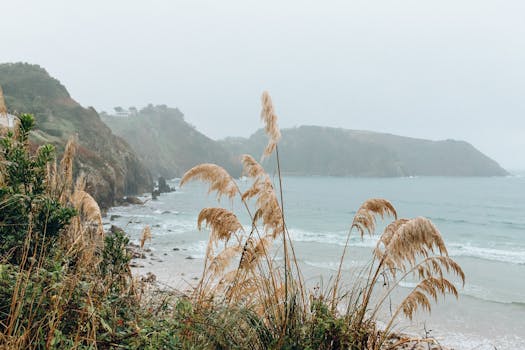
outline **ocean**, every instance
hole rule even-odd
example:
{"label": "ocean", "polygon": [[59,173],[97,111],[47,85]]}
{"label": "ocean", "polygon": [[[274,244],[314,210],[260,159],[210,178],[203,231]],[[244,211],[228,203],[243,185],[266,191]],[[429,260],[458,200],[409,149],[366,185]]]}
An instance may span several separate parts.
{"label": "ocean", "polygon": [[[335,274],[346,237],[355,212],[365,199],[377,197],[388,199],[395,207],[399,216],[408,218],[422,216],[430,218],[442,234],[450,254],[462,267],[466,275],[466,285],[460,288],[459,301],[450,295],[433,307],[431,315],[425,314],[419,316],[412,322],[398,324],[398,330],[421,335],[429,334],[442,342],[457,349],[525,349],[525,175],[516,175],[507,177],[479,178],[447,177],[369,178],[317,177],[283,177],[285,215],[300,264],[310,274],[309,279],[326,281]],[[115,219],[110,223],[123,227],[135,241],[146,224],[151,225],[153,236],[151,247],[156,254],[168,260],[175,246],[193,259],[203,259],[208,231],[199,232],[196,227],[197,215],[203,207],[222,206],[235,211],[243,223],[249,227],[249,220],[238,200],[231,202],[224,198],[218,204],[214,194],[207,194],[207,185],[194,181],[175,192],[161,195],[157,201],[149,201],[143,206],[115,207],[108,212],[107,225],[112,214]],[[351,271],[369,262],[378,236],[360,238],[356,232],[351,235],[351,247],[343,264],[345,271]],[[249,187],[249,182],[239,182],[241,189]],[[410,282],[402,285],[408,291]]]}

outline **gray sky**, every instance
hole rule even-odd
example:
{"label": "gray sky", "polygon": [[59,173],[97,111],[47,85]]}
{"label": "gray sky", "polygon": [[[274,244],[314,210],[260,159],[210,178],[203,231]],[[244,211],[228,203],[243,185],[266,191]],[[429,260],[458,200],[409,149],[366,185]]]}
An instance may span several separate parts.
{"label": "gray sky", "polygon": [[259,127],[260,93],[266,89],[272,94],[282,128],[305,124],[370,130],[431,139],[455,138],[468,141],[509,169],[525,169],[525,0],[486,0],[282,1],[202,1],[198,0],[176,1],[53,1],[2,1],[0,27],[0,62],[23,61],[40,64],[67,87],[74,98],[83,105],[108,110],[115,106],[143,106],[150,103],[180,107],[188,121],[210,137],[247,136]]}

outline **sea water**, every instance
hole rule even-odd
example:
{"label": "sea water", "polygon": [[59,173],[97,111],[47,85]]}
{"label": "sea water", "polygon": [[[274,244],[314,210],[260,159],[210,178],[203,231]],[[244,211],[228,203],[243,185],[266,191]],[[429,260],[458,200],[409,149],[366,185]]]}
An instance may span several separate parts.
{"label": "sea water", "polygon": [[[450,254],[464,269],[466,276],[465,286],[460,288],[459,302],[450,296],[433,307],[431,316],[421,316],[414,322],[400,325],[401,330],[422,335],[428,334],[457,349],[525,349],[525,176],[516,175],[507,177],[479,178],[424,177],[396,178],[287,177],[283,178],[284,209],[288,227],[293,240],[299,262],[306,271],[320,272],[321,277],[309,276],[326,281],[335,274],[352,219],[360,204],[369,198],[385,198],[392,202],[400,217],[409,218],[423,216],[432,220],[442,234]],[[123,226],[135,241],[146,223],[152,227],[153,239],[151,246],[157,254],[168,254],[163,258],[168,259],[174,247],[181,249],[194,259],[203,259],[208,231],[199,232],[196,227],[197,216],[202,207],[222,206],[235,211],[249,229],[249,220],[238,200],[231,201],[224,197],[218,204],[213,193],[208,196],[206,184],[190,183],[175,192],[161,195],[157,201],[149,201],[143,206],[118,207],[111,209],[108,215],[121,215],[113,223]],[[370,261],[372,249],[376,243],[377,236],[362,238],[354,231],[350,240],[351,247],[343,265],[346,272],[365,265]],[[249,187],[250,183],[239,181],[241,189]],[[408,290],[410,282],[401,285]]]}

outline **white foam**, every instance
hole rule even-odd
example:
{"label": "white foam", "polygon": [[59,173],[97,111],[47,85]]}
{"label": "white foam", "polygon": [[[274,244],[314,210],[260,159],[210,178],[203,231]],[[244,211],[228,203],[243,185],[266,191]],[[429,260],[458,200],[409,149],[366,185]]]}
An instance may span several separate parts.
{"label": "white foam", "polygon": [[[305,261],[302,261],[304,264],[319,268],[333,271],[337,271],[339,268],[340,262],[332,261],[328,261],[324,262],[304,260]],[[345,261],[343,264],[343,270],[347,270],[353,268],[366,266],[366,263],[362,261],[352,260],[350,261]]]}
{"label": "white foam", "polygon": [[525,338],[515,335],[509,335],[499,336],[493,339],[485,338],[478,335],[458,333],[447,333],[444,338],[442,344],[457,349],[495,350],[493,349],[504,350],[512,350],[525,349]]}
{"label": "white foam", "polygon": [[[348,231],[330,232],[315,232],[294,228],[290,228],[289,230],[292,241],[303,242],[311,242],[344,246],[346,243]],[[350,246],[363,247],[371,248],[376,246],[379,236],[364,236],[362,239],[357,233],[353,233],[350,237]]]}
{"label": "white foam", "polygon": [[[475,284],[467,283],[464,287],[460,288],[458,285],[458,290],[461,295],[469,296],[477,299],[485,301],[498,303],[503,304],[511,304],[515,302],[520,303],[522,302],[518,300],[511,300],[507,297],[503,297],[499,296],[492,291]],[[399,286],[404,288],[413,289],[419,284],[417,282],[409,281],[404,280],[404,281],[399,282]]]}
{"label": "white foam", "polygon": [[184,247],[185,250],[186,248],[189,254],[190,252],[190,256],[193,258],[203,259],[205,256],[205,254],[207,246],[207,241],[201,240],[200,241],[194,242]]}
{"label": "white foam", "polygon": [[507,250],[490,248],[473,246],[474,245],[469,245],[451,244],[450,255],[453,256],[462,256],[502,262],[522,265],[525,264],[525,250],[519,251]]}

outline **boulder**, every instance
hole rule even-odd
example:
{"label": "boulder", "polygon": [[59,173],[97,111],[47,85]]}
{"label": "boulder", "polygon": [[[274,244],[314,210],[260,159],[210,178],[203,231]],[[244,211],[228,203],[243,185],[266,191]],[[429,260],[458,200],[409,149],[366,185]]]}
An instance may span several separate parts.
{"label": "boulder", "polygon": [[134,196],[128,196],[126,197],[125,198],[125,202],[130,204],[137,205],[142,205],[145,203],[138,198]]}

